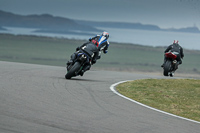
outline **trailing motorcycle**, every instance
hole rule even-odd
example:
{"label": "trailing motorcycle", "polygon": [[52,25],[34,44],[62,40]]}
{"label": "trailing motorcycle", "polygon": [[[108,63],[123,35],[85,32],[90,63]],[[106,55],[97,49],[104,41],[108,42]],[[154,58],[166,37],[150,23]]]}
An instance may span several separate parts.
{"label": "trailing motorcycle", "polygon": [[166,60],[163,66],[163,71],[164,69],[163,74],[165,76],[169,76],[173,77],[174,74],[178,66],[178,63],[176,59],[177,58],[177,54],[180,54],[176,52],[168,52],[166,53],[165,54]]}
{"label": "trailing motorcycle", "polygon": [[68,65],[67,65],[66,69],[67,67],[67,74],[65,76],[66,79],[71,79],[73,77],[77,76],[81,74],[81,71],[86,63],[89,63],[87,62],[91,63],[91,61],[89,57],[86,53],[82,52],[78,53],[76,58],[74,62]]}

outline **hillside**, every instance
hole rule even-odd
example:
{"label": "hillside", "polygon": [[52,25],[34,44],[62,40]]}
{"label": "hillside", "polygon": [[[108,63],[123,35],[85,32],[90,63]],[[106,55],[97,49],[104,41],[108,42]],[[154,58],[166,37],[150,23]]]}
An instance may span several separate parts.
{"label": "hillside", "polygon": [[189,27],[177,29],[173,28],[165,29],[163,29],[155,25],[145,24],[137,23],[133,23],[117,22],[102,22],[90,21],[76,20],[74,21],[80,24],[89,25],[95,27],[102,27],[113,28],[130,29],[146,30],[159,31],[164,31],[179,32],[183,32],[196,33],[200,33],[200,31],[197,27],[193,26],[195,27]]}
{"label": "hillside", "polygon": [[76,20],[74,21],[80,24],[89,25],[95,27],[102,27],[115,28],[128,29],[132,29],[147,30],[161,30],[158,26],[154,25],[149,25],[151,24],[147,25],[149,24],[145,25],[140,23],[133,23],[117,22],[102,22],[88,21]]}
{"label": "hillside", "polygon": [[[55,16],[49,15],[51,14],[47,14],[35,15],[37,14],[22,16],[24,15],[19,15],[7,12],[1,11],[0,9],[0,27],[18,27],[29,28],[33,28],[38,29],[34,32],[52,33],[69,34],[78,34],[80,35],[85,34],[92,35],[91,32],[101,32],[103,31],[96,28],[94,27],[111,28],[132,29],[142,30],[161,31],[182,32],[196,33],[200,33],[200,30],[196,27],[188,27],[177,29],[173,28],[167,29],[162,29],[159,27],[155,25],[138,23],[115,22],[100,22],[92,21],[74,20],[67,18]],[[4,30],[2,29],[0,29],[0,30]]]}
{"label": "hillside", "polygon": [[84,25],[83,25],[76,23],[74,20],[66,18],[54,16],[48,14],[36,15],[30,15],[24,16],[2,11],[0,9],[0,27],[18,27],[29,28],[33,28],[38,29],[37,32],[48,32],[63,33],[67,33],[69,32],[74,33],[71,31],[82,31],[86,32],[90,31],[101,31],[94,28],[90,26]]}

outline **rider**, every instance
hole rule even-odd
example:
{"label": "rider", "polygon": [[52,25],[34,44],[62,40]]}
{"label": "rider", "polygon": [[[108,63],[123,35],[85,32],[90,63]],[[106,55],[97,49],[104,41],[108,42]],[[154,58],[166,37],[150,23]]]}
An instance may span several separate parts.
{"label": "rider", "polygon": [[89,42],[84,43],[83,45],[87,44],[91,42],[96,41],[98,42],[98,47],[97,45],[99,52],[100,50],[98,58],[99,60],[101,57],[101,52],[102,50],[105,55],[108,51],[109,44],[108,40],[109,36],[109,33],[105,31],[101,34],[103,35],[96,35],[95,37],[91,38],[89,38]]}
{"label": "rider", "polygon": [[[91,61],[92,65],[95,64],[97,59],[100,59],[100,53],[101,49],[104,53],[107,53],[108,45],[109,47],[109,42],[107,40],[109,37],[109,33],[104,31],[100,37],[100,35],[96,35],[95,37],[89,39],[89,42],[84,43],[84,44],[79,47],[76,48],[76,52],[75,53],[71,55],[71,57],[70,61],[68,61],[67,65],[71,64],[76,58],[79,52],[84,52],[88,54],[92,59]],[[84,73],[84,72],[90,69],[91,65],[88,61],[82,70],[80,74],[82,77]]]}
{"label": "rider", "polygon": [[[182,62],[181,57],[183,59],[184,56],[183,49],[179,44],[179,41],[178,40],[174,40],[173,44],[169,45],[165,51],[164,52],[166,53],[170,51],[172,52],[176,52],[180,54],[177,54],[177,59],[176,57],[177,63],[176,69],[178,69],[178,65],[181,64],[182,64]],[[166,62],[166,56],[164,59],[164,63],[160,66],[163,67],[165,62]]]}
{"label": "rider", "polygon": [[[108,52],[109,42],[108,43],[109,33],[105,31],[101,34],[103,35],[97,35],[94,37],[89,39],[89,41],[97,40],[95,41],[97,41],[99,45],[98,46],[98,50],[101,51],[101,49],[104,53],[105,54]],[[100,59],[100,56],[99,57]]]}

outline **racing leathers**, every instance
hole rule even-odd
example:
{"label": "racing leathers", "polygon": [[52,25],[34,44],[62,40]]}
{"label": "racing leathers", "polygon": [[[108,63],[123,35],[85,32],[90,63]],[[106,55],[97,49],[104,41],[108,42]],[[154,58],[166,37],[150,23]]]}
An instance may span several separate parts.
{"label": "racing leathers", "polygon": [[105,55],[108,51],[109,43],[106,37],[102,35],[97,35],[94,37],[89,39],[90,43],[92,41],[97,41],[98,45],[97,43],[98,50],[100,51],[98,58],[99,60],[101,58],[101,54],[100,56],[102,50]]}
{"label": "racing leathers", "polygon": [[90,43],[86,43],[81,46],[76,48],[76,52],[75,53],[71,55],[71,57],[70,61],[68,61],[67,65],[69,65],[69,64],[74,62],[77,57],[78,53],[80,53],[85,52],[83,53],[87,54],[91,61],[91,63],[88,61],[87,61],[82,70],[80,74],[82,77],[84,73],[84,72],[90,69],[91,65],[91,64],[95,64],[97,59],[98,59],[99,51],[96,45],[97,44],[92,43],[94,42],[88,42]]}
{"label": "racing leathers", "polygon": [[[182,64],[182,62],[181,57],[183,59],[184,56],[183,49],[179,44],[175,43],[174,43],[170,45],[169,45],[165,51],[164,52],[166,53],[170,51],[172,52],[176,52],[179,53],[175,55],[177,55],[176,61],[177,59],[177,67],[178,69],[178,65],[181,64]],[[164,59],[164,62],[162,66],[160,67],[164,67],[163,66],[166,61],[166,56]]]}

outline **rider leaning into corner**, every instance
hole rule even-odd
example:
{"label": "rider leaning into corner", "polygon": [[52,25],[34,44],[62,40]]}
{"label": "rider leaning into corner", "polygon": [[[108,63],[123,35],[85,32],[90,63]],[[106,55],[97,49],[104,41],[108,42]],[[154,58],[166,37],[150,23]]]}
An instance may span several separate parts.
{"label": "rider leaning into corner", "polygon": [[[176,52],[180,54],[177,54],[177,59],[176,57],[177,63],[176,69],[178,69],[178,65],[182,64],[182,62],[181,57],[183,59],[184,56],[183,49],[179,44],[179,41],[178,40],[174,40],[173,44],[169,45],[165,51],[164,52],[166,53],[170,51],[172,52]],[[160,66],[163,67],[165,62],[166,62],[166,56],[164,59],[164,63]]]}
{"label": "rider leaning into corner", "polygon": [[104,31],[102,34],[103,35],[97,35],[94,37],[89,39],[89,42],[87,42],[80,46],[76,48],[76,52],[75,53],[71,55],[71,59],[68,61],[67,65],[71,64],[72,63],[73,63],[77,56],[79,52],[85,52],[92,58],[91,60],[91,64],[89,62],[87,63],[86,64],[82,70],[80,74],[82,77],[84,73],[84,72],[90,69],[91,65],[92,64],[92,65],[96,63],[96,60],[101,58],[101,52],[102,50],[105,55],[108,51],[109,44],[108,40],[109,36],[109,33]]}

